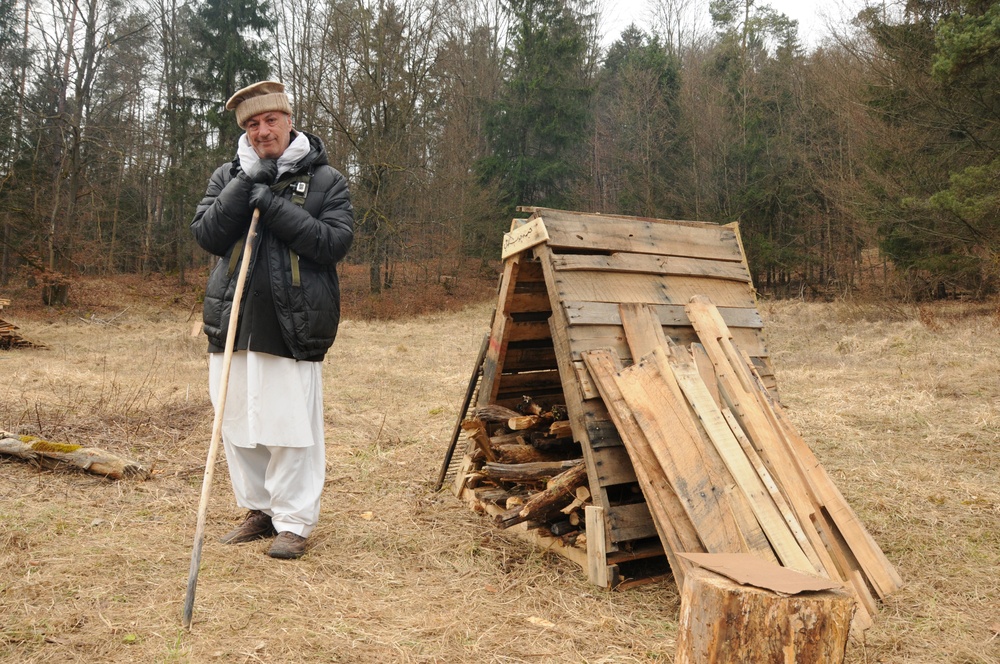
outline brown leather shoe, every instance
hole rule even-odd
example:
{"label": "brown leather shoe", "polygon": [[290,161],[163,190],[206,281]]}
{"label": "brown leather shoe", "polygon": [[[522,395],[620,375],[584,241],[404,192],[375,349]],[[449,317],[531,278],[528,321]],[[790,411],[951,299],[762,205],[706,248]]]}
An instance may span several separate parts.
{"label": "brown leather shoe", "polygon": [[306,550],[306,546],[307,538],[286,531],[279,533],[269,550],[267,555],[273,558],[286,559],[296,559],[302,557]]}
{"label": "brown leather shoe", "polygon": [[245,518],[242,524],[222,537],[219,541],[225,544],[239,544],[273,536],[276,534],[270,516],[259,510],[251,510]]}

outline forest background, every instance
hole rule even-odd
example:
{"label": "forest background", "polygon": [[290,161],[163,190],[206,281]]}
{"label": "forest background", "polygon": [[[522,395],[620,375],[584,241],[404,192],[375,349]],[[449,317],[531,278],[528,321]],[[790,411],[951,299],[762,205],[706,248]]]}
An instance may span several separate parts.
{"label": "forest background", "polygon": [[756,287],[771,295],[828,298],[852,295],[860,289],[901,300],[992,295],[1000,277],[1000,3],[977,0],[885,0],[864,8],[814,48],[803,47],[794,21],[757,0],[711,0],[709,28],[688,20],[696,0],[651,0],[649,19],[602,45],[601,6],[578,0],[0,0],[0,288],[13,280],[37,285],[47,303],[65,302],[74,277],[158,273],[175,275],[181,284],[212,260],[192,242],[187,226],[214,167],[233,158],[238,129],[222,104],[237,88],[268,77],[286,82],[295,109],[294,124],[323,138],[333,163],[349,177],[356,212],[357,241],[350,257],[375,295],[394,285],[400,265],[421,265],[418,279],[437,282],[476,264],[487,273],[518,204],[723,223],[738,220]]}

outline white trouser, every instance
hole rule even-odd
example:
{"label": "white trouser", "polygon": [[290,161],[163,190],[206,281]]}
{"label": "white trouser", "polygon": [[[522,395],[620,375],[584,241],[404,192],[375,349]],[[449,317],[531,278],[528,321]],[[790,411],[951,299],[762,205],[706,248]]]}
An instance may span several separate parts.
{"label": "white trouser", "polygon": [[[325,450],[322,401],[322,363],[297,361],[253,352],[241,351],[233,354],[223,418],[222,436],[232,484],[237,503],[241,507],[269,514],[276,529],[308,537],[318,521],[321,494],[325,478]],[[211,353],[209,367],[209,386],[213,406],[217,402],[223,363],[223,353]]]}

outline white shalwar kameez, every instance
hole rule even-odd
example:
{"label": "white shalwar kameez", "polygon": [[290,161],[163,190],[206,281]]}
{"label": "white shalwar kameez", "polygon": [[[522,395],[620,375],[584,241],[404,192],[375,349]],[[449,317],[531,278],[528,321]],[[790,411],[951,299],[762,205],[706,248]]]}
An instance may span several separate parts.
{"label": "white shalwar kameez", "polygon": [[[307,538],[318,522],[321,493],[325,478],[325,450],[322,393],[322,362],[300,361],[252,351],[240,351],[233,353],[222,426],[222,436],[233,489],[239,506],[251,510],[259,510],[271,516],[273,525],[278,532],[288,531]],[[209,353],[209,384],[212,403],[217,404],[224,353]]]}

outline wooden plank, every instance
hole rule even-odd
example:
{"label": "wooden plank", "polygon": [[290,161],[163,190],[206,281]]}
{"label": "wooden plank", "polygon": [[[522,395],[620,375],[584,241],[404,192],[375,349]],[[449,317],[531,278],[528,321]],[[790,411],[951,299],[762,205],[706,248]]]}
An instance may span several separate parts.
{"label": "wooden plank", "polygon": [[618,305],[618,312],[632,358],[642,358],[651,353],[656,349],[666,345],[667,341],[662,326],[651,309],[644,305],[624,303]]}
{"label": "wooden plank", "polygon": [[517,291],[513,296],[510,307],[510,313],[542,313],[551,311],[551,306],[548,293],[544,291]]}
{"label": "wooden plank", "polygon": [[587,567],[589,581],[594,585],[607,589],[610,584],[610,577],[607,562],[607,539],[606,522],[603,508],[593,505],[589,505],[584,508],[587,539]]}
{"label": "wooden plank", "polygon": [[752,292],[743,284],[695,276],[679,277],[618,273],[605,273],[590,271],[557,272],[549,294],[556,296],[563,307],[566,302],[584,301],[589,302],[663,304],[684,304],[697,295],[709,296],[718,306],[740,308],[755,308]]}
{"label": "wooden plank", "polygon": [[585,361],[615,421],[622,438],[628,441],[625,446],[633,462],[639,483],[647,500],[647,505],[679,588],[683,586],[684,575],[689,566],[688,562],[675,556],[675,552],[704,551],[704,547],[642,431],[624,400],[615,380],[616,366],[611,354],[606,351],[595,351],[585,354]]}
{"label": "wooden plank", "polygon": [[562,387],[559,372],[555,369],[545,371],[537,371],[509,374],[505,373],[500,376],[498,393],[513,392],[520,390],[526,391],[553,391]]}
{"label": "wooden plank", "polygon": [[533,340],[535,341],[517,342],[509,343],[505,357],[503,371],[514,372],[526,370],[546,370],[558,368],[554,350],[551,343],[539,346],[538,343],[546,340]]}
{"label": "wooden plank", "polygon": [[637,478],[632,464],[624,447],[618,446],[614,447],[606,447],[593,450],[596,477],[594,479],[601,488],[636,482]]}
{"label": "wooden plank", "polygon": [[642,361],[615,375],[614,379],[623,399],[649,443],[655,457],[708,552],[731,552],[748,551],[723,488],[710,473],[709,464],[702,454],[700,438],[696,438],[684,423],[690,418],[685,405],[678,403],[663,381],[655,364]]}
{"label": "wooden plank", "polygon": [[[599,416],[595,416],[588,419],[587,426],[587,431],[592,449],[599,449],[605,447],[620,447],[622,442],[614,423],[607,419],[599,419]],[[603,401],[601,405],[604,418],[610,417],[607,411],[603,409]]]}
{"label": "wooden plank", "polygon": [[834,535],[836,529],[831,527],[821,512],[815,515],[812,525],[834,561],[836,569],[842,578],[846,579],[859,601],[854,620],[855,625],[861,632],[873,625],[873,617],[878,611],[878,606],[867,584],[856,560],[851,554],[848,546]]}
{"label": "wooden plank", "polygon": [[665,549],[658,540],[657,542],[637,543],[628,551],[621,551],[607,555],[609,563],[619,564],[654,558],[665,557]]}
{"label": "wooden plank", "polygon": [[799,463],[824,510],[853,554],[880,597],[884,598],[902,587],[903,582],[897,571],[865,527],[832,479],[803,439],[793,427],[779,404],[772,403],[773,410],[792,451]]}
{"label": "wooden plank", "polygon": [[584,400],[594,399],[600,397],[582,361],[574,361],[573,365],[581,392],[582,396]]}
{"label": "wooden plank", "polygon": [[658,536],[656,528],[647,503],[641,502],[611,506],[607,514],[608,525],[610,532],[609,539],[619,544]]}
{"label": "wooden plank", "polygon": [[501,258],[505,260],[528,249],[548,241],[549,237],[544,223],[540,217],[519,225],[504,235],[502,245]]}
{"label": "wooden plank", "polygon": [[[568,343],[573,361],[582,359],[581,354],[586,351],[604,348],[614,350],[623,362],[627,363],[633,360],[627,344],[624,332],[621,326],[603,325],[573,325],[568,331]],[[768,357],[769,353],[758,331],[746,328],[736,328],[731,330],[734,339],[740,349],[744,350],[753,357]],[[700,340],[693,327],[664,327],[663,330],[666,337],[679,346],[687,346]]]}
{"label": "wooden plank", "polygon": [[[567,301],[561,304],[567,310],[568,319],[572,325],[621,325],[621,319],[617,309],[620,303]],[[724,307],[719,309],[729,328],[746,328],[763,329],[763,322],[758,311],[753,308]],[[663,326],[691,326],[683,304],[653,304],[651,306]]]}
{"label": "wooden plank", "polygon": [[520,257],[516,256],[505,262],[503,271],[498,288],[498,300],[497,307],[494,311],[487,352],[483,362],[483,372],[477,405],[487,405],[495,402],[499,384],[499,376],[509,340],[508,326],[511,320],[509,310],[520,265]]}
{"label": "wooden plank", "polygon": [[786,416],[782,407],[772,399],[753,371],[753,367],[744,353],[734,347],[729,331],[711,303],[701,299],[691,304],[694,309],[703,308],[717,335],[720,343],[733,369],[745,376],[750,385],[750,390],[772,426],[782,437],[787,452],[797,464],[815,498],[832,521],[880,595],[884,597],[902,586],[902,579],[850,506],[808,445]]}
{"label": "wooden plank", "polygon": [[587,216],[551,210],[542,210],[536,215],[543,219],[549,236],[547,246],[551,248],[620,251],[633,253],[680,256],[742,262],[742,256],[733,229],[718,225],[693,222],[682,223],[596,215]]}
{"label": "wooden plank", "polygon": [[[761,528],[745,495],[734,488],[736,483],[719,452],[710,444],[706,442],[699,448],[709,476],[716,485],[723,487],[738,528],[748,550],[758,553],[763,559],[774,560],[770,545]],[[648,360],[657,358],[656,351],[662,354],[667,351],[669,342],[663,333],[663,329],[649,305],[621,304],[620,314],[632,356]],[[674,402],[679,406],[688,403],[669,366],[659,362],[660,377]],[[708,441],[708,435],[703,426],[695,421],[694,413],[678,407],[678,411],[682,416],[680,421],[693,441]]]}
{"label": "wooden plank", "polygon": [[544,274],[539,260],[531,258],[529,255],[524,255],[521,260],[516,289],[519,290],[546,290]]}
{"label": "wooden plank", "polygon": [[833,573],[836,565],[826,564],[821,559],[821,553],[825,552],[825,546],[807,536],[805,530],[811,527],[810,521],[801,523],[782,493],[778,484],[771,475],[743,431],[735,417],[728,408],[722,408],[721,413],[747,460],[753,468],[774,504],[794,536],[817,569],[826,570],[828,576],[842,582],[846,579]]}
{"label": "wooden plank", "polygon": [[711,360],[708,356],[701,343],[690,344],[690,350],[703,382],[710,393],[715,403],[721,408],[723,405],[721,396],[719,390],[718,383]]}
{"label": "wooden plank", "polygon": [[[588,412],[593,412],[584,405],[585,401],[573,365],[574,359],[571,348],[568,333],[569,325],[564,311],[560,308],[555,308],[549,320],[550,333],[563,386],[563,392],[569,420],[576,440],[580,442],[583,455],[587,468],[589,486],[592,496],[593,504],[603,508],[606,514],[609,507],[607,492],[598,481],[598,469],[596,465],[595,451],[590,444],[588,426]],[[534,247],[534,253],[541,267],[547,289],[552,293],[555,289],[555,272],[551,264],[553,254],[546,243]],[[609,546],[609,551],[617,550],[613,542]]]}
{"label": "wooden plank", "polygon": [[670,276],[698,276],[739,282],[743,284],[751,284],[751,278],[745,264],[736,262],[647,254],[635,254],[620,252],[607,255],[583,254],[564,254],[554,256],[554,266],[559,271],[588,270],[602,272],[626,272]]}
{"label": "wooden plank", "polygon": [[508,316],[508,321],[506,325],[506,342],[537,341],[545,340],[550,338],[551,334],[548,321],[544,320],[540,321],[522,321],[510,320]]}
{"label": "wooden plank", "polygon": [[794,534],[790,525],[776,506],[761,480],[750,463],[710,393],[703,383],[696,367],[679,352],[673,353],[669,358],[658,348],[654,355],[658,363],[672,371],[690,404],[698,416],[712,443],[718,451],[737,484],[747,498],[755,516],[781,562],[786,566],[800,571],[820,574],[826,576],[827,572],[805,552],[805,548],[812,549],[800,528],[796,528],[799,534]]}
{"label": "wooden plank", "polygon": [[[800,499],[810,501],[826,510],[861,566],[868,580],[879,594],[884,597],[902,586],[902,581],[895,569],[867,531],[808,446],[788,420],[780,406],[770,398],[732,342],[730,334],[710,302],[699,300],[689,304],[689,315],[717,369],[721,386],[729,390],[730,405],[765,461],[771,464],[770,471],[794,492],[804,494]],[[792,499],[793,508],[797,501]]]}

